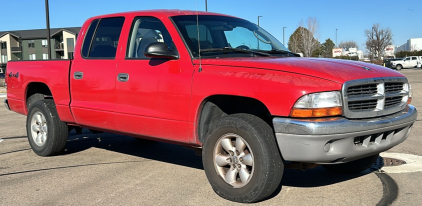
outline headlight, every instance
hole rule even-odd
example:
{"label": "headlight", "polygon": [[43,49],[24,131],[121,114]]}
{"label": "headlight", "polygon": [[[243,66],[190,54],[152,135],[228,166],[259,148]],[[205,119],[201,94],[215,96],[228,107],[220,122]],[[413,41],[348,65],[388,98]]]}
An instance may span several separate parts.
{"label": "headlight", "polygon": [[295,104],[291,112],[291,117],[320,117],[333,116],[337,116],[342,114],[342,104],[341,93],[338,91],[330,91],[332,92],[327,92],[308,94],[301,97]]}

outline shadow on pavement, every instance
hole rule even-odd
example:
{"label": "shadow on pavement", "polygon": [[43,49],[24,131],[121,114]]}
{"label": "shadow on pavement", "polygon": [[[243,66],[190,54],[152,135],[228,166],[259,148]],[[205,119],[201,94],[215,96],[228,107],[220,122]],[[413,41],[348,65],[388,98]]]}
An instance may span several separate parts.
{"label": "shadow on pavement", "polygon": [[139,157],[164,162],[202,170],[202,159],[200,156],[196,156],[194,150],[191,150],[179,145],[153,141],[139,141],[135,138],[127,136],[112,134],[109,133],[93,134],[84,129],[82,134],[77,135],[73,131],[69,135],[68,142],[66,146],[65,151],[62,155],[65,155],[79,152],[94,147],[125,154]]}
{"label": "shadow on pavement", "polygon": [[[77,135],[73,133],[69,134],[68,142],[64,155],[75,153],[88,149],[92,147],[99,148],[111,151],[139,157],[178,165],[198,169],[203,169],[201,157],[195,155],[195,152],[182,146],[166,143],[151,141],[139,141],[132,137],[112,134],[108,133],[96,134],[92,134],[87,130],[83,130],[83,134]],[[372,173],[369,169],[357,174],[352,175],[346,174],[339,174],[331,173],[320,166],[316,168],[304,171],[286,169],[284,172],[283,179],[277,193],[281,190],[281,186],[302,187],[319,187],[338,183],[360,177]]]}

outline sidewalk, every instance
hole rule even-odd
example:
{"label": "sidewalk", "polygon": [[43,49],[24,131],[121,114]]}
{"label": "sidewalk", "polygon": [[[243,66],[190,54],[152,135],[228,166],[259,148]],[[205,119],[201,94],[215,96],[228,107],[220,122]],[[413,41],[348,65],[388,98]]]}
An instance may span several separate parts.
{"label": "sidewalk", "polygon": [[0,93],[6,93],[6,89],[4,87],[0,87]]}

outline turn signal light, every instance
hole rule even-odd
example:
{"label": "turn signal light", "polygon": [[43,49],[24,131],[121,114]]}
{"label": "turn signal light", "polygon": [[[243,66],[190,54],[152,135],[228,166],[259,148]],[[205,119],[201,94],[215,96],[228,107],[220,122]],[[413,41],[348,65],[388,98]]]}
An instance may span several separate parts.
{"label": "turn signal light", "polygon": [[407,103],[408,104],[410,104],[412,99],[412,97],[409,97]]}
{"label": "turn signal light", "polygon": [[342,107],[332,107],[330,108],[321,108],[309,109],[305,109],[293,108],[291,113],[291,117],[318,117],[337,116],[342,115]]}

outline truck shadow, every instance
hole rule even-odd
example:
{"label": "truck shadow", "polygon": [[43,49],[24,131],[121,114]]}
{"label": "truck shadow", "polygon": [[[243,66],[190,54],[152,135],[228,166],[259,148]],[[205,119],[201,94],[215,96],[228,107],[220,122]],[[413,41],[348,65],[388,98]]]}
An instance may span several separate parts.
{"label": "truck shadow", "polygon": [[[177,165],[187,167],[203,170],[202,159],[200,156],[196,156],[194,150],[189,149],[179,145],[152,141],[139,141],[132,137],[107,133],[97,134],[92,134],[87,130],[83,130],[83,133],[79,135],[72,133],[69,136],[65,151],[62,155],[66,155],[83,151],[93,147],[138,157]],[[316,168],[304,171],[288,169],[284,170],[283,180],[274,195],[277,195],[281,190],[282,186],[301,187],[317,187],[329,185],[354,179],[372,173],[369,169],[358,174],[349,175],[345,174],[337,174],[331,173],[320,166]]]}

